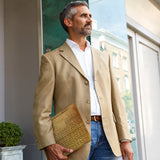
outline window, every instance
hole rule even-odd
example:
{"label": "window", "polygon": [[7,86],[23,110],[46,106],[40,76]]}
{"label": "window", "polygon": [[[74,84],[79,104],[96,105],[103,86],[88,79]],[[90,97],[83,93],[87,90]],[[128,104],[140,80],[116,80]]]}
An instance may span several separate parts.
{"label": "window", "polygon": [[124,87],[125,91],[129,91],[130,89],[128,76],[126,75],[125,74],[124,81]]}
{"label": "window", "polygon": [[120,83],[120,78],[116,78],[119,89],[120,90],[121,90]]}
{"label": "window", "polygon": [[100,50],[102,51],[106,50],[106,46],[105,46],[104,42],[100,42]]}
{"label": "window", "polygon": [[124,71],[128,71],[127,58],[125,57],[123,57],[123,62],[122,60],[123,65],[123,69]]}
{"label": "window", "polygon": [[[160,95],[160,84],[159,63],[160,47],[155,43],[160,44],[158,39],[154,44],[151,40],[155,40],[156,38],[150,32],[143,29],[138,30],[138,24],[135,30],[128,29],[130,51],[132,59],[133,69],[133,75],[132,75],[134,87],[133,92],[135,104],[136,128],[138,128],[137,133],[137,138],[136,136],[137,142],[138,154],[139,160],[154,159],[159,159],[159,147],[157,147],[159,143],[157,139],[157,135],[160,135],[160,129],[156,126],[159,126],[160,116],[159,117],[160,109],[160,103],[159,99]],[[133,140],[132,144],[136,143]],[[141,34],[136,32],[141,32]],[[145,35],[144,37],[141,35]],[[148,39],[145,37],[149,37]]]}
{"label": "window", "polygon": [[113,65],[115,68],[119,68],[118,60],[118,56],[117,53],[112,53],[113,59]]}

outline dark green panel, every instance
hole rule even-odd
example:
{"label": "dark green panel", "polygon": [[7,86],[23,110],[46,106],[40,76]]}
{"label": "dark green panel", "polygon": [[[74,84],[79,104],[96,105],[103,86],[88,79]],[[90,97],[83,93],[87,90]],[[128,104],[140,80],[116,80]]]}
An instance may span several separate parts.
{"label": "dark green panel", "polygon": [[[46,53],[47,48],[50,50],[52,50],[58,47],[63,44],[66,39],[68,36],[68,35],[64,30],[61,25],[59,19],[59,14],[65,6],[67,4],[72,1],[77,1],[75,0],[42,0],[42,6],[43,24],[43,53]],[[52,110],[52,115],[50,116],[54,116],[54,103],[53,101]],[[85,0],[83,0],[87,2],[89,1]]]}
{"label": "dark green panel", "polygon": [[[43,48],[44,48],[43,52],[46,53],[46,49],[48,48],[52,50],[58,47],[63,44],[66,39],[68,36],[68,35],[63,29],[61,26],[59,19],[59,14],[65,6],[67,4],[72,1],[76,1],[74,0],[42,0],[42,6],[43,24]],[[88,0],[83,0],[86,1]]]}

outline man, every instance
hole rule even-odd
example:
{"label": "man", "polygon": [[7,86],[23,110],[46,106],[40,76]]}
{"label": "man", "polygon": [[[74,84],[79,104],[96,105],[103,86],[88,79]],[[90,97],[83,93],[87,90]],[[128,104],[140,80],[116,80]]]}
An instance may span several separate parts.
{"label": "man", "polygon": [[[129,132],[125,110],[118,92],[118,88],[113,73],[109,56],[93,48],[86,39],[87,36],[91,35],[92,25],[91,13],[89,11],[87,3],[83,1],[76,1],[68,4],[60,14],[60,20],[63,27],[68,33],[69,37],[63,45],[55,50],[48,53],[42,56],[40,75],[38,84],[36,88],[34,106],[34,127],[36,139],[39,149],[44,149],[48,160],[97,160],[117,160],[121,159],[121,152],[124,160],[128,157],[128,160],[133,160],[133,152],[130,143],[131,140]],[[78,150],[74,152],[72,150],[56,144],[53,134],[53,130],[50,115],[52,111],[52,99],[54,102],[54,109],[55,115],[69,105],[75,103],[90,134],[92,139],[91,143],[86,144]],[[71,153],[68,157],[63,155],[63,152],[67,152]]]}

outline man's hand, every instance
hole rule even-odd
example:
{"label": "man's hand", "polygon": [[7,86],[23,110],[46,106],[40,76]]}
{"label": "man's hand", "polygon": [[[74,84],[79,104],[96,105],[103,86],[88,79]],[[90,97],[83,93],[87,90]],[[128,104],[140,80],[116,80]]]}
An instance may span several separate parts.
{"label": "man's hand", "polygon": [[64,152],[72,153],[74,151],[71,149],[65,148],[62,146],[58,144],[55,144],[48,146],[44,149],[45,151],[46,157],[47,155],[47,160],[68,160],[68,157],[63,155],[63,151]]}
{"label": "man's hand", "polygon": [[121,146],[120,144],[122,154],[123,160],[127,160],[126,158],[127,156],[128,160],[134,160],[133,159],[133,152],[130,142],[126,141],[128,142],[121,142]]}

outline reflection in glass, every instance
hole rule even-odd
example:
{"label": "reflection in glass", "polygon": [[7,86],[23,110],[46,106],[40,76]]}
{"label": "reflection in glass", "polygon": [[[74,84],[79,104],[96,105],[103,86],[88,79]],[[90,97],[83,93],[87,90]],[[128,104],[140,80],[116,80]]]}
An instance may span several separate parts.
{"label": "reflection in glass", "polygon": [[89,0],[89,4],[91,13],[92,13],[93,25],[93,29],[92,33],[91,40],[92,45],[103,52],[107,52],[110,56],[112,61],[115,74],[116,78],[119,88],[121,96],[124,101],[127,113],[128,118],[128,122],[132,138],[134,141],[132,142],[132,146],[134,150],[134,160],[137,160],[136,138],[135,125],[134,114],[133,110],[132,91],[131,78],[130,65],[128,47],[127,32],[125,14],[125,1],[123,0]]}

